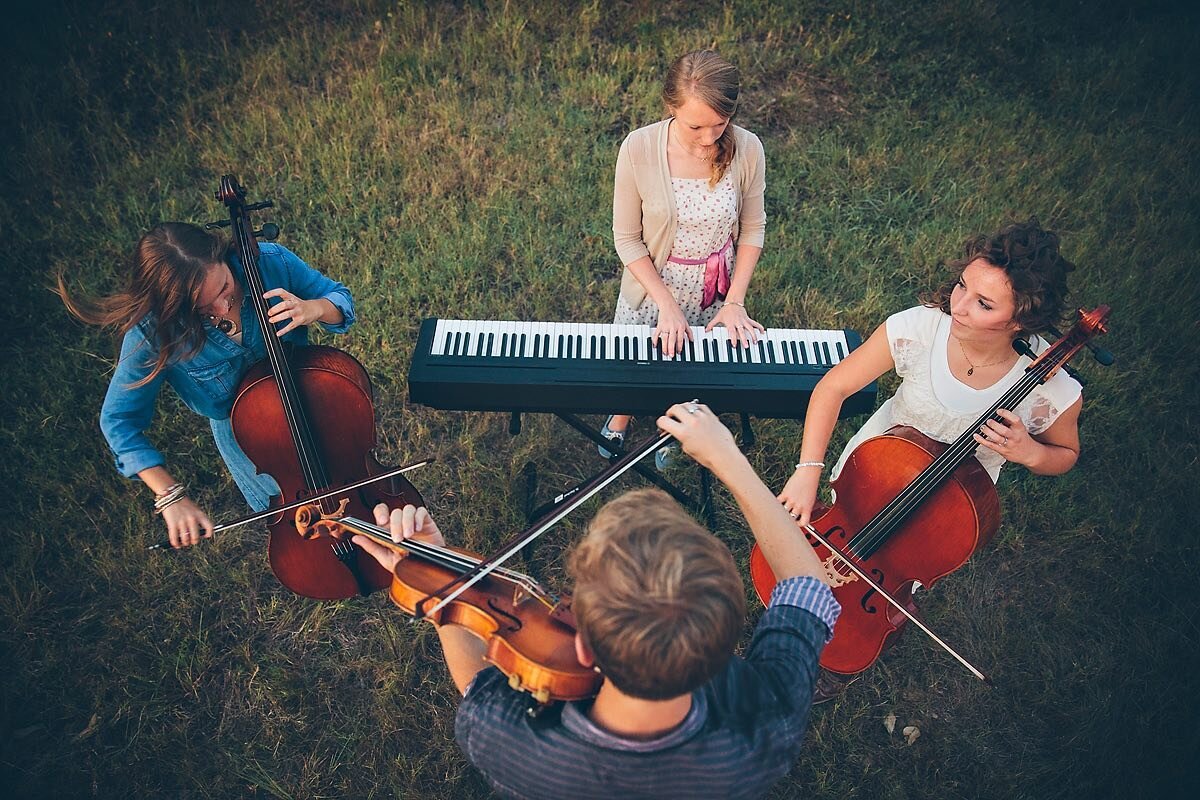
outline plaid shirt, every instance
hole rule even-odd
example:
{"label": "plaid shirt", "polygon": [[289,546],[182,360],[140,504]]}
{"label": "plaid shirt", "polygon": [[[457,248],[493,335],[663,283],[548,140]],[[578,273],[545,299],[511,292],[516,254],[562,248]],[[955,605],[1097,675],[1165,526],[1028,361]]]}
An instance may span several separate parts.
{"label": "plaid shirt", "polygon": [[789,771],[802,746],[821,649],[829,638],[840,609],[828,588],[815,578],[799,577],[779,582],[756,629],[745,658],[734,656],[720,674],[693,693],[691,710],[680,725],[656,740],[625,739],[597,726],[586,716],[590,701],[556,704],[534,719],[527,716],[528,696],[509,688],[505,677],[493,667],[477,674],[457,713],[456,737],[465,754],[502,796],[517,798],[622,798],[743,798],[759,796]]}

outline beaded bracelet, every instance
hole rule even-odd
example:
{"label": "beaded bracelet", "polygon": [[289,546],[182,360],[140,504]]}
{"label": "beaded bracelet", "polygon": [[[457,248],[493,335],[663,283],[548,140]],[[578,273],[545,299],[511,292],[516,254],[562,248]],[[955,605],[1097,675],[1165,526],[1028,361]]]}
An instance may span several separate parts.
{"label": "beaded bracelet", "polygon": [[808,467],[817,467],[823,469],[825,466],[824,462],[816,461],[803,461],[799,462],[795,465],[795,469],[798,469]]}

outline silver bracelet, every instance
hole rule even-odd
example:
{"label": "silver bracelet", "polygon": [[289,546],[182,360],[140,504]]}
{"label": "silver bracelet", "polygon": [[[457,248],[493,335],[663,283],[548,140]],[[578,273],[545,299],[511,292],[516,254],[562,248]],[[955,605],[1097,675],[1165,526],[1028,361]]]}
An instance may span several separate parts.
{"label": "silver bracelet", "polygon": [[823,469],[825,466],[824,462],[816,461],[802,461],[795,464],[795,469],[810,467],[817,467]]}
{"label": "silver bracelet", "polygon": [[724,301],[724,305],[731,305],[738,306],[745,309],[745,305],[743,302],[729,301],[728,300]]}
{"label": "silver bracelet", "polygon": [[156,513],[161,513],[163,509],[183,499],[186,493],[186,487],[182,484],[175,484],[170,487],[161,495],[155,498],[154,509]]}

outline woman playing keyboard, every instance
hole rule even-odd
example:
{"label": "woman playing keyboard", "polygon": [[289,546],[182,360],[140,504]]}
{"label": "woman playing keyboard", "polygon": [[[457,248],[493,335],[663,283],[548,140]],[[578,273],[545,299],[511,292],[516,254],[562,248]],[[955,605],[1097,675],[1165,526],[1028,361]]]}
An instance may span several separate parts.
{"label": "woman playing keyboard", "polygon": [[[662,95],[668,118],[632,132],[621,145],[616,165],[613,222],[615,246],[624,266],[613,323],[654,325],[652,337],[666,355],[678,354],[692,337],[690,326],[726,326],[731,341],[749,347],[765,328],[749,316],[744,303],[749,283],[762,250],[766,220],[764,208],[765,159],[761,143],[756,135],[730,123],[738,108],[740,77],[737,69],[713,51],[696,51],[676,59],[667,72]],[[600,433],[607,439],[622,443],[631,417],[617,414],[609,417]],[[655,463],[662,469],[670,454],[660,450]]]}

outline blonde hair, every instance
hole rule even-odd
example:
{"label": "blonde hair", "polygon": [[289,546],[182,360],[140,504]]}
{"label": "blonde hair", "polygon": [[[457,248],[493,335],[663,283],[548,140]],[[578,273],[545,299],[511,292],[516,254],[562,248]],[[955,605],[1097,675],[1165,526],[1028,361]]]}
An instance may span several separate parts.
{"label": "blonde hair", "polygon": [[571,555],[568,567],[574,580],[573,609],[580,633],[604,674],[620,691],[638,698],[657,700],[680,696],[703,685],[725,666],[740,635],[745,617],[744,587],[729,550],[660,489],[644,489],[626,493],[603,506],[591,523],[587,534]]}
{"label": "blonde hair", "polygon": [[[702,102],[720,116],[732,120],[737,111],[740,93],[740,74],[738,69],[711,49],[688,53],[676,59],[668,69],[664,82],[662,98],[670,114],[683,105],[689,97]],[[727,125],[716,143],[717,151],[713,159],[709,186],[715,186],[725,175],[736,153],[736,144],[731,124]]]}

